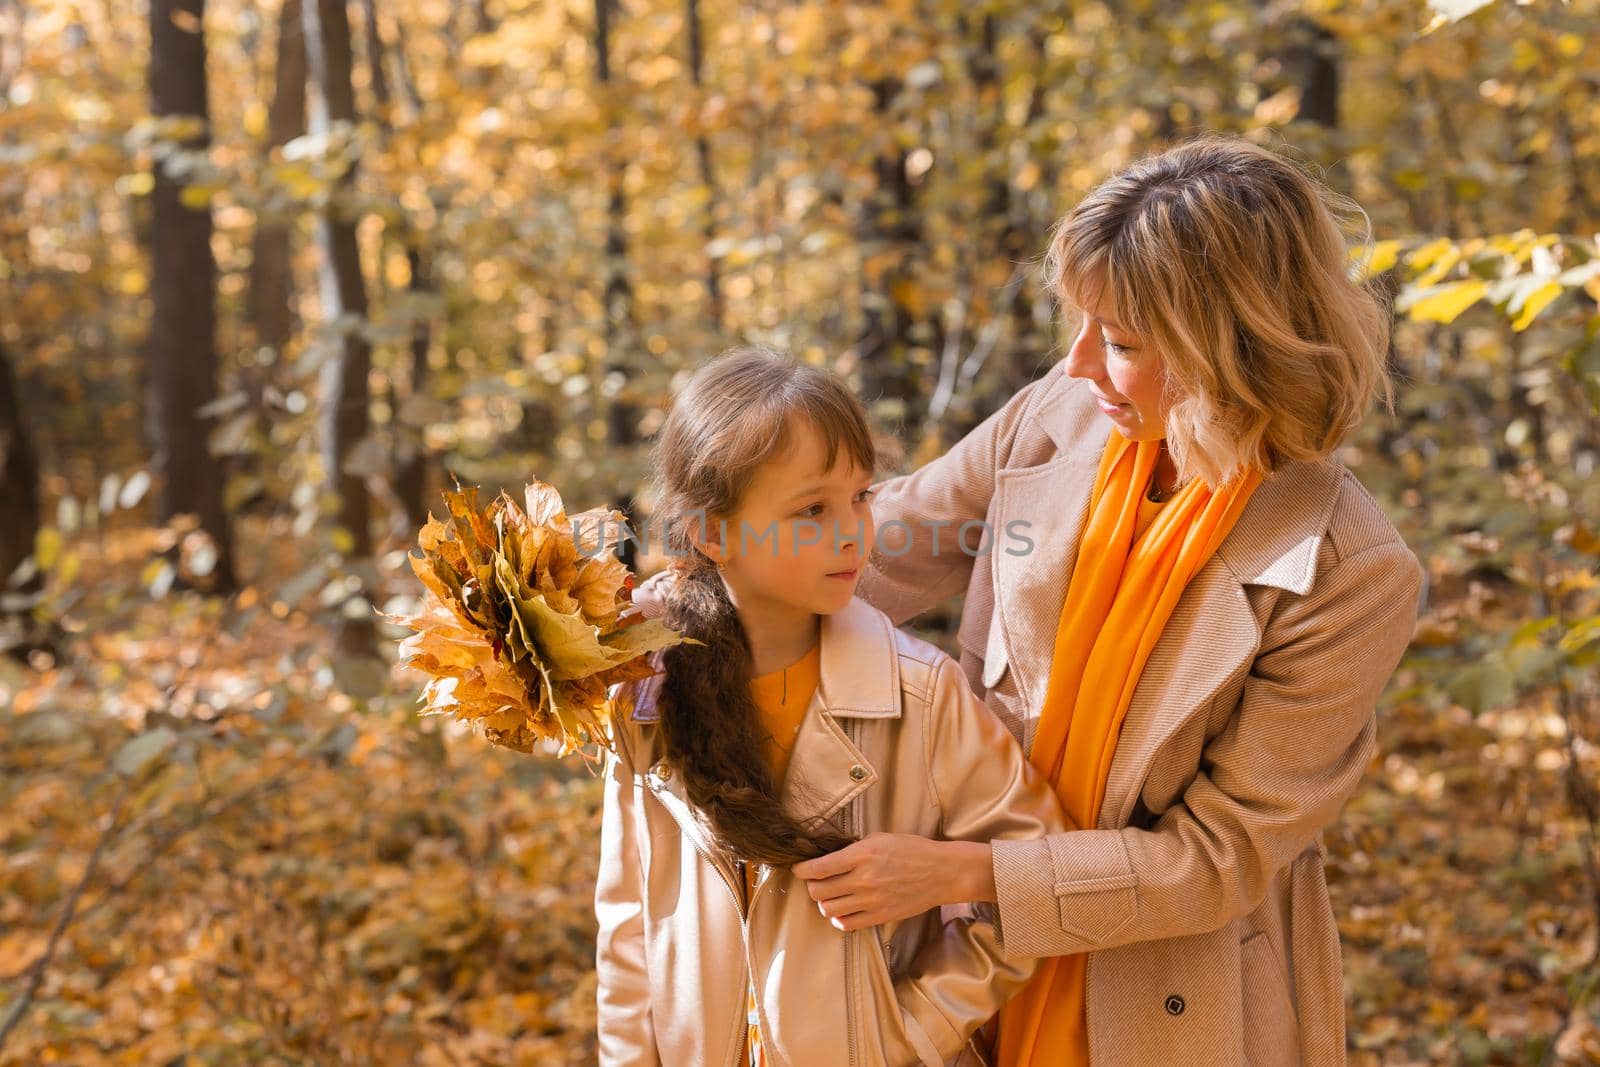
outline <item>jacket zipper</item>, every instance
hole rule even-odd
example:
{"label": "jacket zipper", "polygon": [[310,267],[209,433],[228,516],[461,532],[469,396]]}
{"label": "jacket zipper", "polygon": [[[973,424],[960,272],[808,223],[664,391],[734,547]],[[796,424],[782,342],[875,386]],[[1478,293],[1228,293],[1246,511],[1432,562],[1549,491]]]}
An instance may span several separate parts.
{"label": "jacket zipper", "polygon": [[[690,837],[691,842],[697,852],[716,872],[732,898],[739,920],[741,932],[741,945],[744,952],[746,967],[746,994],[753,980],[753,968],[750,956],[747,917],[738,892],[720,863]],[[738,1067],[739,1052],[743,1042],[741,1038],[736,1040],[728,1056],[724,1061],[725,1067]],[[733,1033],[740,1036],[747,1025],[747,1014],[741,1005],[737,1015],[738,1025]]]}
{"label": "jacket zipper", "polygon": [[[741,944],[746,965],[746,979],[744,983],[746,997],[753,984],[753,968],[749,948],[747,915],[740,901],[740,895],[735,889],[731,881],[718,866],[718,872],[733,899],[739,919],[741,935]],[[734,1047],[727,1062],[730,1067],[739,1067],[740,1050],[744,1044],[743,1036],[748,1032],[747,1010],[741,1003],[736,1010],[737,1024],[735,1034],[741,1037],[734,1043]]]}
{"label": "jacket zipper", "polygon": [[[844,954],[847,1043],[849,1058],[849,1067],[860,1067],[857,1039],[856,972],[855,960],[858,931],[847,931],[844,936]],[[859,795],[851,801],[847,811],[845,833],[850,836],[859,837],[862,799]],[[859,720],[851,716],[844,721],[846,736],[859,750]]]}
{"label": "jacket zipper", "polygon": [[[747,997],[753,981],[754,970],[749,948],[749,930],[746,911],[741,902],[741,896],[734,886],[730,872],[700,844],[696,836],[680,830],[703,860],[716,871],[719,879],[728,891],[739,920],[746,972],[745,993]],[[724,1067],[739,1067],[739,1052],[744,1043],[743,1034],[748,1024],[748,1014],[742,1003],[737,1012],[737,1025],[734,1031],[736,1039],[724,1063]],[[764,888],[765,882],[757,889]],[[756,899],[752,895],[751,904]]]}

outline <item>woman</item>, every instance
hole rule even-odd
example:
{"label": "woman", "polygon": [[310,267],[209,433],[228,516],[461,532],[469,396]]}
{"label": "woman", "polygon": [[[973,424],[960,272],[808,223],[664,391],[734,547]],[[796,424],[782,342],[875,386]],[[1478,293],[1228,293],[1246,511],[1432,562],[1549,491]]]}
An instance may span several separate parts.
{"label": "woman", "polygon": [[1344,214],[1352,207],[1290,163],[1245,141],[1205,137],[1136,163],[1097,187],[1055,229],[1046,261],[1050,289],[1082,318],[1068,355],[930,465],[873,487],[879,546],[857,592],[898,624],[964,590],[958,641],[965,675],[1053,784],[1076,830],[1025,840],[956,843],[880,833],[793,869],[839,929],[858,929],[965,902],[994,907],[1007,956],[1051,958],[998,1018],[1000,1065],[1318,1065],[1344,1062],[1343,990],[1338,935],[1325,883],[1320,835],[1356,787],[1375,750],[1375,703],[1410,638],[1419,606],[1422,569],[1377,505],[1333,454],[1378,396],[1386,399],[1387,308],[1348,278]]}

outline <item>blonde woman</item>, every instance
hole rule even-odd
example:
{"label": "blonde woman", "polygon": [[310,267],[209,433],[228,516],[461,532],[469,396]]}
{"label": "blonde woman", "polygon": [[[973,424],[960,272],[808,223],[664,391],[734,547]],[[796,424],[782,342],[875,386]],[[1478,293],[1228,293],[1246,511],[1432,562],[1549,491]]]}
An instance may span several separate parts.
{"label": "blonde woman", "polygon": [[1346,275],[1349,205],[1290,162],[1241,140],[1205,138],[1136,163],[1096,188],[1058,225],[1046,256],[1050,286],[1079,320],[1067,357],[925,469],[874,486],[879,543],[859,593],[900,623],[964,590],[959,646],[967,678],[1049,779],[1076,829],[1029,840],[949,843],[882,833],[795,867],[823,914],[848,931],[963,902],[995,902],[1007,956],[1050,958],[999,1015],[997,1061],[1005,1067],[1342,1064],[1346,1047],[1339,939],[1325,883],[1321,834],[1356,787],[1375,750],[1375,703],[1414,630],[1423,571],[1377,505],[1333,454],[1378,396],[1386,399],[1387,309]]}

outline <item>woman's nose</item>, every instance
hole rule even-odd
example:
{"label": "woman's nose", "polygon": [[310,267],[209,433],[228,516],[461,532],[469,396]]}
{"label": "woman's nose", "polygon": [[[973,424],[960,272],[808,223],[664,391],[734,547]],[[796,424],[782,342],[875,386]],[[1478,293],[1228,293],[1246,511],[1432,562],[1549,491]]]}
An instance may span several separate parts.
{"label": "woman's nose", "polygon": [[1069,376],[1076,378],[1084,378],[1094,381],[1104,377],[1103,362],[1099,349],[1090,336],[1090,328],[1086,325],[1079,330],[1068,353],[1066,370]]}

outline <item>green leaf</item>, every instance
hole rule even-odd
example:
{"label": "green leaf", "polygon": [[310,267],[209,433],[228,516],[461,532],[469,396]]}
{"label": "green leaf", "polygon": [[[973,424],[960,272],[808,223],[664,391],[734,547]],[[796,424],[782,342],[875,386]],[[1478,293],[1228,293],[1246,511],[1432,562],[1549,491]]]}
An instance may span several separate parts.
{"label": "green leaf", "polygon": [[113,766],[121,774],[130,778],[135,777],[151,763],[170,749],[177,740],[177,733],[169,727],[162,726],[149,731],[126,742],[113,757]]}
{"label": "green leaf", "polygon": [[35,539],[34,554],[39,570],[49,572],[60,558],[63,545],[63,539],[60,531],[53,527],[45,526],[38,529]]}
{"label": "green leaf", "polygon": [[1452,700],[1476,714],[1511,703],[1515,694],[1512,674],[1502,665],[1493,661],[1475,664],[1458,673],[1447,682],[1446,691]]}
{"label": "green leaf", "polygon": [[1600,641],[1600,615],[1579,621],[1569,628],[1560,641],[1560,648],[1569,654],[1577,652],[1589,645]]}
{"label": "green leaf", "polygon": [[624,662],[628,659],[682,643],[683,639],[661,619],[650,619],[624,628],[607,639],[604,647],[614,652],[614,663]]}
{"label": "green leaf", "polygon": [[612,665],[612,659],[600,641],[598,628],[584,620],[581,612],[563,615],[550,606],[542,594],[535,593],[530,598],[515,600],[516,620],[539,659],[548,666],[552,681],[570,680],[585,677]]}

